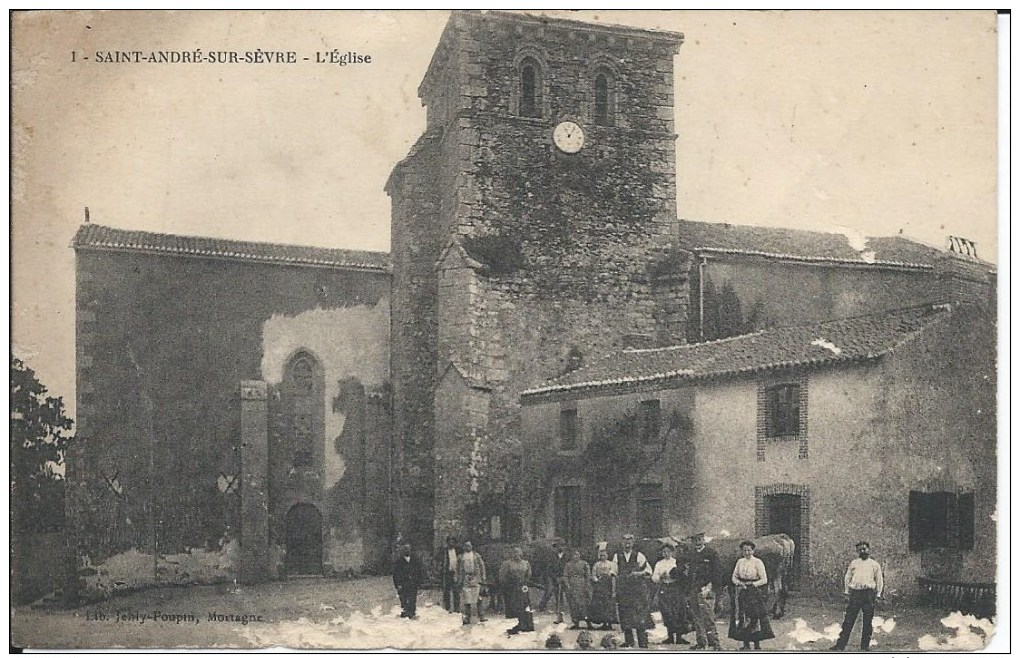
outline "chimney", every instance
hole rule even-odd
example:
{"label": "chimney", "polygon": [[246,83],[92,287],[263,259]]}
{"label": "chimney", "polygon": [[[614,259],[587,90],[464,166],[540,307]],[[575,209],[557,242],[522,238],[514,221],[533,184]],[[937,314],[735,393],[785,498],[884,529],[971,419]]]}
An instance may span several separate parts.
{"label": "chimney", "polygon": [[950,235],[947,251],[933,263],[937,281],[939,301],[954,303],[963,303],[995,304],[996,288],[996,272],[994,266],[978,260],[976,244],[972,240]]}

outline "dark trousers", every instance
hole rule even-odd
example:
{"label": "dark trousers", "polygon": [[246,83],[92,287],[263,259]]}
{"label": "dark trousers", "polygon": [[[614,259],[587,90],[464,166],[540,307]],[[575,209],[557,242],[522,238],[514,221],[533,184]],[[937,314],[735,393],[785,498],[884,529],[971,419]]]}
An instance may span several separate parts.
{"label": "dark trousers", "polygon": [[[637,639],[637,646],[640,648],[648,648],[648,639],[647,630],[638,628],[640,629],[636,629]],[[625,629],[624,631],[625,647],[634,647],[634,630],[630,629]]]}
{"label": "dark trousers", "polygon": [[847,646],[859,612],[863,614],[860,649],[865,650],[869,648],[872,635],[872,622],[875,610],[876,594],[875,589],[865,589],[861,590],[851,590],[840,634],[836,644],[840,650]]}
{"label": "dark trousers", "polygon": [[408,585],[398,589],[398,595],[402,611],[402,616],[409,617],[414,617],[416,614],[416,608],[418,592],[417,586],[412,586]]}
{"label": "dark trousers", "polygon": [[453,573],[448,572],[445,576],[443,583],[443,605],[446,610],[450,612],[460,612],[460,590]]}
{"label": "dark trousers", "polygon": [[563,605],[565,602],[565,592],[563,586],[563,582],[561,578],[551,578],[546,580],[546,588],[539,606],[539,611],[545,611],[549,600],[553,598],[554,604],[554,611],[560,619],[562,616]]}
{"label": "dark trousers", "polygon": [[710,646],[714,648],[718,648],[719,642],[715,622],[715,595],[713,591],[703,595],[699,587],[688,591],[687,598],[692,624],[696,633],[696,641],[698,647]]}

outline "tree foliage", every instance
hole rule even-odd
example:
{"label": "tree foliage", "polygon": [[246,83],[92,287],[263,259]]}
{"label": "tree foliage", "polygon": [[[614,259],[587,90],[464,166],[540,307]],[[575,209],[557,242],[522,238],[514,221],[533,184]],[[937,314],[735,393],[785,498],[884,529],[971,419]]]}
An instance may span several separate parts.
{"label": "tree foliage", "polygon": [[62,398],[48,396],[46,387],[38,380],[34,371],[17,358],[11,356],[10,418],[11,422],[11,470],[12,500],[15,504],[14,519],[22,532],[34,532],[57,529],[63,523],[63,478],[61,474],[64,452],[72,436],[73,421],[66,416]]}
{"label": "tree foliage", "polygon": [[762,324],[764,307],[760,300],[745,310],[735,289],[729,281],[724,282],[721,288],[717,288],[711,279],[706,279],[703,290],[703,299],[704,307],[702,312],[703,328],[703,335],[699,335],[698,327],[699,317],[692,315],[689,325],[692,330],[688,338],[693,342],[710,341],[754,332]]}

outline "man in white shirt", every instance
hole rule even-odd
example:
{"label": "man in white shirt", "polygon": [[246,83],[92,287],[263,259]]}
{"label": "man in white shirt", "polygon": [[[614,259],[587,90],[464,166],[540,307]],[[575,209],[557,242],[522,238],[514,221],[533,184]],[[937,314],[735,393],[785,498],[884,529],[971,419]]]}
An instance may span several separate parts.
{"label": "man in white shirt", "polygon": [[457,566],[458,560],[457,541],[455,537],[448,536],[441,560],[442,566],[443,607],[449,612],[456,613],[460,611],[460,592],[457,580]]}
{"label": "man in white shirt", "polygon": [[864,540],[856,544],[858,557],[850,563],[844,579],[844,594],[848,602],[840,634],[836,644],[829,650],[840,651],[845,650],[859,612],[863,614],[860,651],[869,651],[872,632],[872,621],[874,614],[876,601],[881,598],[884,587],[882,569],[878,562],[870,557],[870,544]]}

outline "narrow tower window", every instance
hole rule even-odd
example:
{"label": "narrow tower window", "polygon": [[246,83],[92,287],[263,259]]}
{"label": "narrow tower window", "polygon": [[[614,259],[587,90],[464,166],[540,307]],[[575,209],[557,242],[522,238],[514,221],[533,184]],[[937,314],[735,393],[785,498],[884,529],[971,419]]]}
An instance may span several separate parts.
{"label": "narrow tower window", "polygon": [[605,74],[601,73],[596,76],[594,92],[594,117],[596,125],[610,125],[609,116],[609,81]]}
{"label": "narrow tower window", "polygon": [[541,117],[541,80],[537,63],[530,59],[526,59],[520,67],[520,87],[521,91],[520,102],[520,115],[528,117]]}
{"label": "narrow tower window", "polygon": [[593,121],[596,125],[609,126],[615,125],[616,102],[616,79],[612,72],[603,68],[596,73],[593,85]]}

